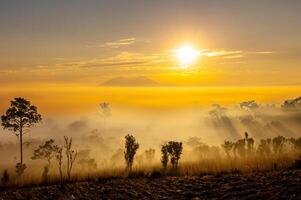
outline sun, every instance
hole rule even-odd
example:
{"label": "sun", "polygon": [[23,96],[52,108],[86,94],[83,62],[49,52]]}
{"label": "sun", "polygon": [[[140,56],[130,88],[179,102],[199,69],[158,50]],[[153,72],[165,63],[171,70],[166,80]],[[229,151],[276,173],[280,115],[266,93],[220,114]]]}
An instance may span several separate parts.
{"label": "sun", "polygon": [[176,58],[182,63],[180,64],[187,66],[187,65],[192,63],[200,54],[198,50],[189,45],[185,45],[187,46],[183,46],[175,50],[176,54]]}

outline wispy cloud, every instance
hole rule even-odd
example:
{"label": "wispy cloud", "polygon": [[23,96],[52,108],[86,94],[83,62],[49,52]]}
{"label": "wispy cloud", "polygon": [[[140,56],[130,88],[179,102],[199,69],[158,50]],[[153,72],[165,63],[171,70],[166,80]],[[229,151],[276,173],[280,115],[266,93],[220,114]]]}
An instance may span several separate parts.
{"label": "wispy cloud", "polygon": [[274,54],[278,52],[273,51],[261,51],[255,52],[257,51],[253,52],[247,52],[247,54],[257,54],[261,55]]}
{"label": "wispy cloud", "polygon": [[140,41],[138,40],[134,37],[129,38],[119,39],[120,40],[106,42],[102,44],[91,45],[87,45],[87,47],[92,47],[109,48],[118,48],[126,46],[128,46],[136,44],[136,43]]}

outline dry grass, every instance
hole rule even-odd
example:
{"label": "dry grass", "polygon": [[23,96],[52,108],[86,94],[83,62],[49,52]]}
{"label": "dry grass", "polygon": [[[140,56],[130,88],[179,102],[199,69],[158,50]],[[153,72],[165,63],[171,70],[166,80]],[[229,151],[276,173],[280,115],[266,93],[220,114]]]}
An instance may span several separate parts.
{"label": "dry grass", "polygon": [[[289,168],[298,158],[300,154],[299,152],[293,152],[289,153],[285,153],[277,155],[263,156],[255,154],[244,158],[234,157],[229,158],[225,157],[202,159],[198,161],[186,161],[180,162],[179,168],[177,173],[172,172],[170,168],[168,168],[167,172],[163,173],[160,163],[156,163],[150,166],[146,165],[139,166],[134,164],[133,170],[130,174],[125,171],[125,167],[120,167],[100,169],[92,172],[85,172],[76,168],[72,176],[71,180],[67,180],[67,177],[64,177],[63,183],[84,181],[91,180],[93,181],[117,178],[123,178],[152,177],[155,172],[157,176],[169,175],[190,176],[209,174],[232,173],[246,173],[256,171],[284,170]],[[20,177],[16,177],[16,176],[12,169],[9,170],[10,180],[6,187],[22,187],[38,185],[44,185],[59,184],[60,182],[57,169],[53,166],[47,182],[41,180],[41,168],[38,173],[37,170],[39,166],[34,166],[25,171],[27,172]]]}

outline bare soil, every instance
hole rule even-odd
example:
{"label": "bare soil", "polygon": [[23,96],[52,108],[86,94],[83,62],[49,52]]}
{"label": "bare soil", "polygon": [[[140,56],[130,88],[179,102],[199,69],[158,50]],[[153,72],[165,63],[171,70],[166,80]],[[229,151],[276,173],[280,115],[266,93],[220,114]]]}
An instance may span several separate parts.
{"label": "bare soil", "polygon": [[301,170],[289,170],[287,171],[255,172],[246,174],[224,174],[181,177],[140,178],[100,179],[96,181],[79,182],[66,184],[64,186],[56,185],[32,187],[14,188],[3,189],[0,193],[0,199],[6,200],[15,199],[22,200],[20,199],[40,200],[49,199],[53,200],[58,199],[64,200],[75,199],[196,199],[287,199],[301,199]]}

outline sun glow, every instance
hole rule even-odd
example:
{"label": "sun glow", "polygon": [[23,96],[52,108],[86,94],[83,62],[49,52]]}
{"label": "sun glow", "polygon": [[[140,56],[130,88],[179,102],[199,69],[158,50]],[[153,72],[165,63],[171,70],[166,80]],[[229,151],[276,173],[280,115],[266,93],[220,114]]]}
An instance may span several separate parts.
{"label": "sun glow", "polygon": [[192,63],[200,54],[198,50],[194,49],[192,46],[186,45],[187,46],[183,46],[175,50],[176,54],[176,58],[182,63],[180,64],[187,66],[187,65]]}

